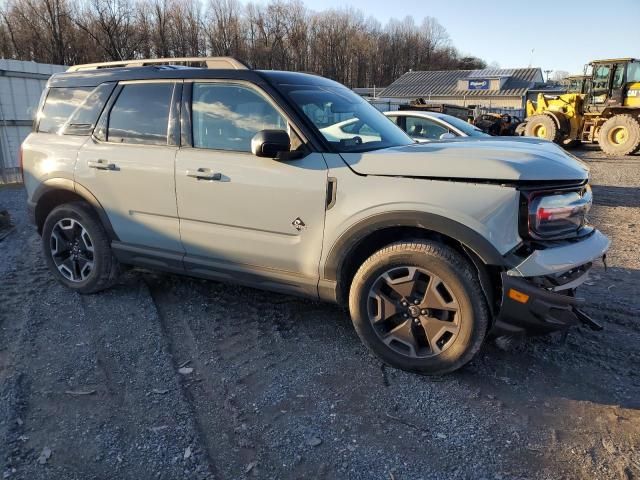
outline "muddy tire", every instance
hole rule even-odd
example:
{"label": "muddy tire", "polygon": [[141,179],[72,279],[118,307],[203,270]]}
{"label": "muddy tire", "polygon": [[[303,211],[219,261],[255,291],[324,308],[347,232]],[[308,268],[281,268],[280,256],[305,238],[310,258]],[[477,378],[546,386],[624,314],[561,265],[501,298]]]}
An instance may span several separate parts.
{"label": "muddy tire", "polygon": [[527,119],[525,130],[525,136],[540,138],[551,141],[555,143],[560,143],[561,133],[554,119],[548,115],[535,115]]}
{"label": "muddy tire", "polygon": [[637,118],[627,115],[617,115],[606,120],[599,130],[598,138],[598,142],[602,151],[607,155],[613,156],[622,155],[630,155],[640,151],[640,123]]}
{"label": "muddy tire", "polygon": [[479,350],[485,338],[489,323],[489,312],[476,273],[467,260],[453,249],[437,242],[416,240],[411,242],[396,243],[379,250],[365,261],[355,275],[350,289],[349,307],[354,327],[364,344],[385,363],[398,368],[425,374],[444,374],[459,369],[472,359]]}
{"label": "muddy tire", "polygon": [[116,281],[119,271],[119,265],[111,250],[109,239],[105,230],[90,206],[83,202],[74,202],[58,206],[50,212],[45,221],[42,233],[42,241],[43,251],[47,264],[57,280],[67,287],[80,293],[94,293],[110,287]]}

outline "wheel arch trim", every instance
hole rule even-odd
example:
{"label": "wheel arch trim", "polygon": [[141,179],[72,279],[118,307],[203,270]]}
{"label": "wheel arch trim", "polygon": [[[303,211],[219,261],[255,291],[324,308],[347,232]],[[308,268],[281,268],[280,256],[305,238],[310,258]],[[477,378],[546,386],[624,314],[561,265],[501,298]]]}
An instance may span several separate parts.
{"label": "wheel arch trim", "polygon": [[346,260],[356,247],[370,235],[382,229],[393,227],[413,227],[444,235],[455,240],[476,254],[487,265],[505,266],[505,259],[499,252],[486,238],[476,231],[454,220],[435,214],[427,212],[405,211],[394,211],[371,216],[356,223],[347,229],[333,244],[330,249],[324,264],[322,276],[324,280],[337,281],[341,270]]}
{"label": "wheel arch trim", "polygon": [[[50,194],[60,191],[70,192],[77,195],[88,203],[94,210],[97,214],[101,223],[105,229],[110,240],[120,240],[115,232],[104,208],[95,196],[84,186],[69,178],[59,177],[55,178],[50,178],[41,183],[35,190],[29,203],[36,209],[42,198]],[[36,224],[40,233],[41,225]],[[38,218],[33,218],[36,222]]]}

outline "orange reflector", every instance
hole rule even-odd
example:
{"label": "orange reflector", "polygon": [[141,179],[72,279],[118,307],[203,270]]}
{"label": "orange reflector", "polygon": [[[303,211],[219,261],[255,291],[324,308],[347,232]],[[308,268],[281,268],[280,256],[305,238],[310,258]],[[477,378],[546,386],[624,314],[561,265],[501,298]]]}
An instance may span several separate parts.
{"label": "orange reflector", "polygon": [[508,294],[509,298],[510,298],[520,303],[527,303],[529,299],[529,295],[526,294],[516,290],[512,288],[512,289],[509,290]]}

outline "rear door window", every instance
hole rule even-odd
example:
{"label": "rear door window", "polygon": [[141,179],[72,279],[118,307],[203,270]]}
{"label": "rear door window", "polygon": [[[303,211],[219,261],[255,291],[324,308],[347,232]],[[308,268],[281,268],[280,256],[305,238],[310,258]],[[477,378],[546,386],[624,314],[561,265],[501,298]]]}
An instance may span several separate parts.
{"label": "rear door window", "polygon": [[118,143],[138,144],[167,145],[167,137],[169,122],[169,115],[174,83],[140,83],[124,85],[109,115],[107,141]]}
{"label": "rear door window", "polygon": [[60,88],[49,88],[44,105],[38,116],[38,126],[37,131],[43,133],[58,133],[60,129],[75,111],[85,100],[94,87],[86,87]]}

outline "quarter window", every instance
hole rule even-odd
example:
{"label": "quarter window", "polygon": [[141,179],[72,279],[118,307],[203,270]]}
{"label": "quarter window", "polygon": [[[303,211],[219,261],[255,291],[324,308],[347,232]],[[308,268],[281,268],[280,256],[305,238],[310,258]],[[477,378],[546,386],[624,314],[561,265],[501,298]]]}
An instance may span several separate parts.
{"label": "quarter window", "polygon": [[50,88],[38,120],[38,132],[49,133],[57,133],[59,130],[76,109],[81,105],[93,89],[93,87],[81,88]]}
{"label": "quarter window", "polygon": [[[222,150],[246,152],[251,152],[251,139],[258,132],[265,129],[288,130],[287,122],[274,106],[268,102],[265,98],[252,89],[238,85],[211,83],[194,83],[192,95],[192,122],[194,147]],[[295,148],[295,141],[292,137],[292,147]]]}
{"label": "quarter window", "polygon": [[115,83],[104,83],[95,88],[85,99],[83,103],[77,107],[70,117],[59,130],[63,135],[90,135],[106,102],[111,94],[115,86]]}
{"label": "quarter window", "polygon": [[139,84],[128,84],[123,87],[109,115],[107,140],[111,142],[135,144],[167,145],[167,136],[170,107],[173,88],[173,83],[143,83]]}

